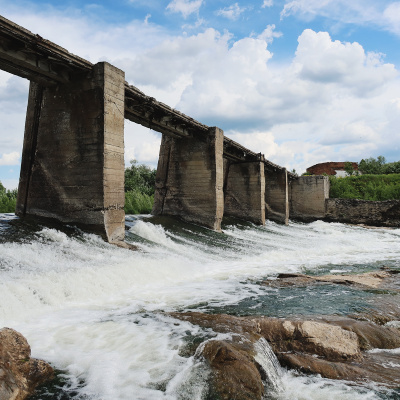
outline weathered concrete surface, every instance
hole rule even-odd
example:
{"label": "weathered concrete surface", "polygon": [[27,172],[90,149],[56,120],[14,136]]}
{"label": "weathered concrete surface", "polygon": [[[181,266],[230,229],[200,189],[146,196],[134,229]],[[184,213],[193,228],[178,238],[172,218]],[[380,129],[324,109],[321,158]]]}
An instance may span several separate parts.
{"label": "weathered concrete surface", "polygon": [[306,221],[310,221],[325,218],[325,200],[329,198],[329,178],[325,176],[302,176],[297,179],[291,181],[290,188],[290,218]]}
{"label": "weathered concrete surface", "polygon": [[65,49],[35,34],[7,19],[0,15],[0,68],[10,73],[44,85],[69,82],[75,73],[90,72],[92,65],[90,62],[83,59],[70,53]]}
{"label": "weathered concrete surface", "polygon": [[[123,245],[124,232],[123,153],[123,123],[125,118],[160,132],[164,135],[160,153],[158,181],[156,191],[154,213],[172,215],[219,230],[224,208],[223,181],[223,157],[234,162],[256,162],[256,176],[241,167],[235,167],[243,184],[248,186],[248,192],[238,190],[237,183],[229,179],[227,201],[228,213],[263,224],[267,210],[269,219],[288,223],[288,201],[287,180],[291,173],[223,135],[219,128],[211,128],[150,97],[124,81],[124,72],[106,63],[92,64],[57,45],[0,16],[0,68],[31,81],[28,105],[17,210],[17,215],[32,215],[55,219],[62,222],[81,226],[85,230],[101,234],[107,241]],[[264,200],[261,158],[267,171],[272,171],[267,180],[268,189]]]}
{"label": "weathered concrete surface", "polygon": [[223,131],[215,127],[209,129],[207,134],[200,132],[189,137],[175,138],[163,134],[156,178],[155,199],[152,214],[177,216],[187,221],[197,223],[215,230],[220,231],[222,218],[224,213],[223,194]]}
{"label": "weathered concrete surface", "polygon": [[265,186],[264,165],[262,161],[257,161],[253,162],[242,162],[238,163],[228,162],[224,163],[226,167],[224,183],[224,215],[232,216],[263,225],[265,222]]}
{"label": "weathered concrete surface", "polygon": [[119,242],[124,240],[124,126],[124,73],[107,63],[99,63],[94,66],[91,74],[82,76],[69,83],[43,88],[31,82],[27,114],[17,206],[17,215],[33,215],[55,219],[62,222],[79,225],[90,231],[100,234],[110,242]]}
{"label": "weathered concrete surface", "polygon": [[325,218],[327,221],[357,224],[363,224],[377,226],[400,227],[400,200],[377,201],[373,201],[350,199],[326,199],[326,209]]}
{"label": "weathered concrete surface", "polygon": [[272,168],[267,164],[265,164],[265,192],[266,214],[266,218],[287,225],[289,220],[289,202],[288,179],[288,174],[285,168],[278,169],[276,168]]}
{"label": "weathered concrete surface", "polygon": [[22,400],[30,396],[38,385],[52,378],[54,372],[51,366],[45,362],[41,360],[31,358],[31,350],[29,344],[21,334],[10,328],[0,329],[0,400]]}

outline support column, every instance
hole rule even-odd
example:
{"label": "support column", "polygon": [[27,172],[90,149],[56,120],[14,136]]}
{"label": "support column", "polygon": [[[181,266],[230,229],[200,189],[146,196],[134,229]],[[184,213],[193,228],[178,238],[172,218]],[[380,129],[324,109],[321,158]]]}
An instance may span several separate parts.
{"label": "support column", "polygon": [[265,224],[265,188],[264,165],[263,161],[254,161],[252,162],[228,163],[227,168],[227,176],[225,188],[225,195],[224,214],[232,216],[259,224]]}
{"label": "support column", "polygon": [[329,192],[330,184],[328,176],[301,176],[297,179],[291,182],[290,199],[290,212],[292,217],[298,219],[305,221],[310,221],[318,219],[323,219],[325,216],[325,200],[329,198]]}
{"label": "support column", "polygon": [[125,229],[124,218],[124,72],[107,63],[98,63],[93,68],[91,74],[77,77],[67,84],[43,88],[35,83],[31,82],[29,95],[17,206],[17,215],[35,215],[49,218],[83,227],[85,230],[102,235],[108,242],[119,242],[124,240]]}
{"label": "support column", "polygon": [[265,195],[266,209],[266,218],[279,223],[288,224],[289,218],[289,207],[288,184],[287,168],[278,169],[274,169],[266,165],[265,166],[265,189],[266,197]]}
{"label": "support column", "polygon": [[168,215],[180,217],[184,220],[195,223],[220,231],[224,209],[223,200],[223,130],[214,127],[205,132],[198,132],[189,137],[181,138],[174,138],[163,134],[157,171],[156,180],[155,203],[152,211],[153,215]]}

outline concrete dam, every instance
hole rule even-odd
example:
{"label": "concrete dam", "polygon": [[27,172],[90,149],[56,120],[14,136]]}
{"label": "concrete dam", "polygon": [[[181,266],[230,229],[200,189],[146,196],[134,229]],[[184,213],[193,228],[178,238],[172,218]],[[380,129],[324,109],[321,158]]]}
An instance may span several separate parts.
{"label": "concrete dam", "polygon": [[289,216],[310,219],[322,218],[325,214],[325,200],[329,195],[329,182],[326,177],[318,176],[299,177],[266,159],[263,154],[254,152],[225,136],[222,129],[205,125],[149,96],[125,82],[125,72],[106,62],[92,63],[0,16],[0,69],[30,81],[16,214],[20,216],[31,215],[54,219],[63,223],[74,224],[88,231],[100,234],[108,243],[123,243],[125,233],[124,190],[124,118],[162,133],[156,180],[155,199],[152,214],[173,216],[220,231],[223,215],[232,216],[263,225],[267,219],[287,224]]}

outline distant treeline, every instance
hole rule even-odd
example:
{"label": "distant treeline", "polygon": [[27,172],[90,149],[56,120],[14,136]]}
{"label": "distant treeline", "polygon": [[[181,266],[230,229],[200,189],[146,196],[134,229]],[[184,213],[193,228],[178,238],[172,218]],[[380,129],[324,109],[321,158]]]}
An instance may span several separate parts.
{"label": "distant treeline", "polygon": [[4,187],[2,183],[0,181],[0,213],[15,213],[17,194],[17,190],[8,190]]}
{"label": "distant treeline", "polygon": [[358,167],[359,171],[363,174],[372,174],[376,175],[387,174],[400,174],[400,161],[390,163],[386,163],[385,157],[379,155],[376,159],[372,157],[367,159],[363,159],[359,162]]}

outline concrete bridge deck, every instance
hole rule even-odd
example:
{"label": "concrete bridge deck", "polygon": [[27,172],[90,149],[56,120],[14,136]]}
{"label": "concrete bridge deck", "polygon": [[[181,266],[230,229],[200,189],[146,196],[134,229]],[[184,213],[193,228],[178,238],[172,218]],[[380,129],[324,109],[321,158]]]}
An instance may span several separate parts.
{"label": "concrete bridge deck", "polygon": [[124,118],[162,133],[159,162],[157,171],[154,213],[172,215],[219,230],[223,215],[232,215],[262,224],[266,217],[285,223],[289,217],[290,183],[299,181],[297,176],[268,160],[260,153],[256,153],[226,137],[221,129],[207,126],[147,95],[125,81],[124,72],[107,63],[92,63],[0,16],[0,69],[31,81],[27,113],[17,208],[18,215],[32,214],[53,218],[65,222],[83,225],[86,229],[100,233],[110,242],[122,241],[124,236],[124,142],[123,133]]}

